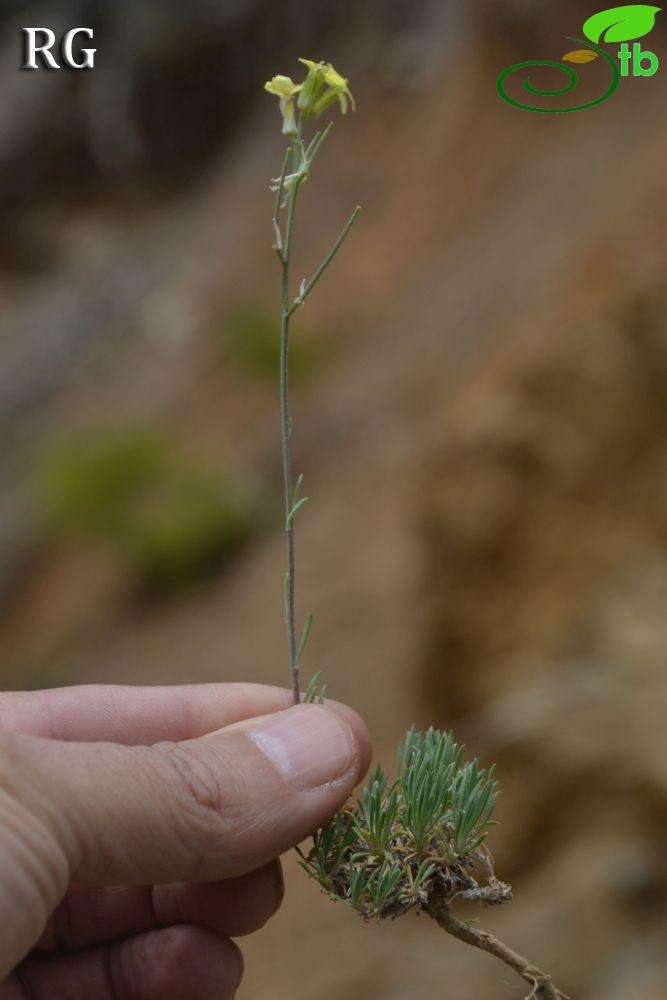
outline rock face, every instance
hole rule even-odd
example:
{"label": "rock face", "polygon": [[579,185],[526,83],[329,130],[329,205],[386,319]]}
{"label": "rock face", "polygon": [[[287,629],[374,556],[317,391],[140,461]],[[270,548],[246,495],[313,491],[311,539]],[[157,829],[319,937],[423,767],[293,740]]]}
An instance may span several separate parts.
{"label": "rock face", "polygon": [[[450,717],[469,711],[525,669],[535,672],[536,660],[579,646],[592,606],[610,579],[647,558],[660,561],[667,557],[667,512],[663,502],[667,476],[665,445],[667,426],[667,336],[662,318],[664,304],[659,297],[638,300],[622,314],[548,346],[541,355],[518,362],[514,371],[504,372],[495,387],[484,377],[461,405],[451,439],[434,460],[424,518],[434,584],[428,688]],[[443,682],[437,665],[443,659],[452,685]]]}
{"label": "rock face", "polygon": [[[667,870],[662,843],[667,804],[667,674],[665,670],[667,579],[667,336],[664,293],[647,293],[610,317],[483,374],[451,405],[447,444],[437,448],[423,485],[423,534],[428,571],[423,684],[429,705],[436,704],[443,725],[456,718],[497,763],[505,798],[500,811],[504,824],[494,836],[500,877],[530,875],[531,894],[539,884],[546,913],[561,912],[563,923],[554,922],[552,944],[563,986],[578,997],[656,997],[666,995],[667,967],[655,936],[667,930]],[[572,922],[588,943],[585,951],[572,952]]]}

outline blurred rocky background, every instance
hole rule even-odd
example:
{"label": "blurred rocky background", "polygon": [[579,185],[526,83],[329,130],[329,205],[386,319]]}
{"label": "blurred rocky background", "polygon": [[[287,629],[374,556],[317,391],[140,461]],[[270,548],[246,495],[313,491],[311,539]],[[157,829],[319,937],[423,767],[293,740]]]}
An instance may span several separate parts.
{"label": "blurred rocky background", "polygon": [[[7,689],[88,682],[167,683],[235,679],[288,683],[282,620],[283,558],[276,381],[276,262],[271,249],[269,178],[278,171],[283,145],[277,108],[261,87],[276,72],[297,74],[296,56],[330,59],[350,78],[359,110],[336,128],[304,192],[296,271],[308,275],[357,201],[365,210],[344,252],[300,316],[294,337],[294,459],[311,497],[298,526],[298,599],[316,617],[304,672],[322,670],[331,694],[356,706],[369,721],[381,762],[391,764],[396,743],[411,722],[450,727],[485,764],[496,760],[503,793],[491,844],[500,876],[516,886],[513,904],[480,920],[553,974],[574,1000],[662,1000],[667,994],[667,873],[663,825],[667,819],[667,173],[667,67],[648,80],[628,78],[606,104],[574,115],[530,115],[501,102],[494,81],[504,67],[529,58],[559,59],[593,9],[579,2],[358,0],[320,6],[262,0],[4,1],[0,21],[0,670]],[[422,918],[363,928],[353,913],[329,903],[287,858],[287,900],[282,913],[246,945],[246,1000],[511,999],[522,989],[494,960],[464,949]],[[95,72],[20,73],[20,26],[94,26],[98,52]],[[659,21],[644,48],[667,50]]]}

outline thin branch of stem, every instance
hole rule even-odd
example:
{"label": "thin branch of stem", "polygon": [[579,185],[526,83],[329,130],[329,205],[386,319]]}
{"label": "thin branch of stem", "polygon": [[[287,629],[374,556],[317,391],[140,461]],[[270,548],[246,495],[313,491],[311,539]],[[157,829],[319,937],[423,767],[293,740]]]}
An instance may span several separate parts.
{"label": "thin branch of stem", "polygon": [[461,921],[453,915],[449,906],[445,901],[432,901],[425,908],[429,915],[448,933],[465,943],[478,948],[496,957],[510,967],[526,982],[531,986],[530,998],[537,1000],[570,1000],[565,994],[556,988],[549,976],[518,953],[511,949],[489,932],[479,929]]}
{"label": "thin branch of stem", "polygon": [[356,206],[350,217],[327,255],[310,280],[304,284],[298,296],[292,304],[289,310],[289,317],[299,307],[303,305],[306,299],[335,257],[347,236],[361,210],[361,206]]}

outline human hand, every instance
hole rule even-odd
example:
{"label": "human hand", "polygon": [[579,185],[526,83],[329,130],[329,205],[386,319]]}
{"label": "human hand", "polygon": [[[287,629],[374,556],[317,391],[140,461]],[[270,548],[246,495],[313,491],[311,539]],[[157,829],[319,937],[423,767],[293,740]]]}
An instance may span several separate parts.
{"label": "human hand", "polygon": [[242,974],[242,956],[231,938],[257,930],[277,910],[283,894],[278,856],[325,822],[343,803],[368,766],[370,752],[365,726],[355,712],[339,704],[290,706],[291,694],[281,689],[249,684],[213,684],[170,688],[90,686],[0,696],[0,1000],[222,1000],[234,995]]}

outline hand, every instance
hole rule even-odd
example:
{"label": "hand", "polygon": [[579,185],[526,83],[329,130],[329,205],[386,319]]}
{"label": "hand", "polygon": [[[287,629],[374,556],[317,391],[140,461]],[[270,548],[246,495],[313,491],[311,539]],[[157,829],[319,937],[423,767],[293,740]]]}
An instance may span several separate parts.
{"label": "hand", "polygon": [[172,688],[86,687],[0,695],[0,1000],[201,1000],[223,1000],[234,995],[242,974],[241,954],[230,938],[257,930],[277,910],[283,894],[278,856],[326,821],[343,803],[369,764],[369,745],[364,725],[355,713],[339,704],[290,706],[288,691],[245,683]]}

